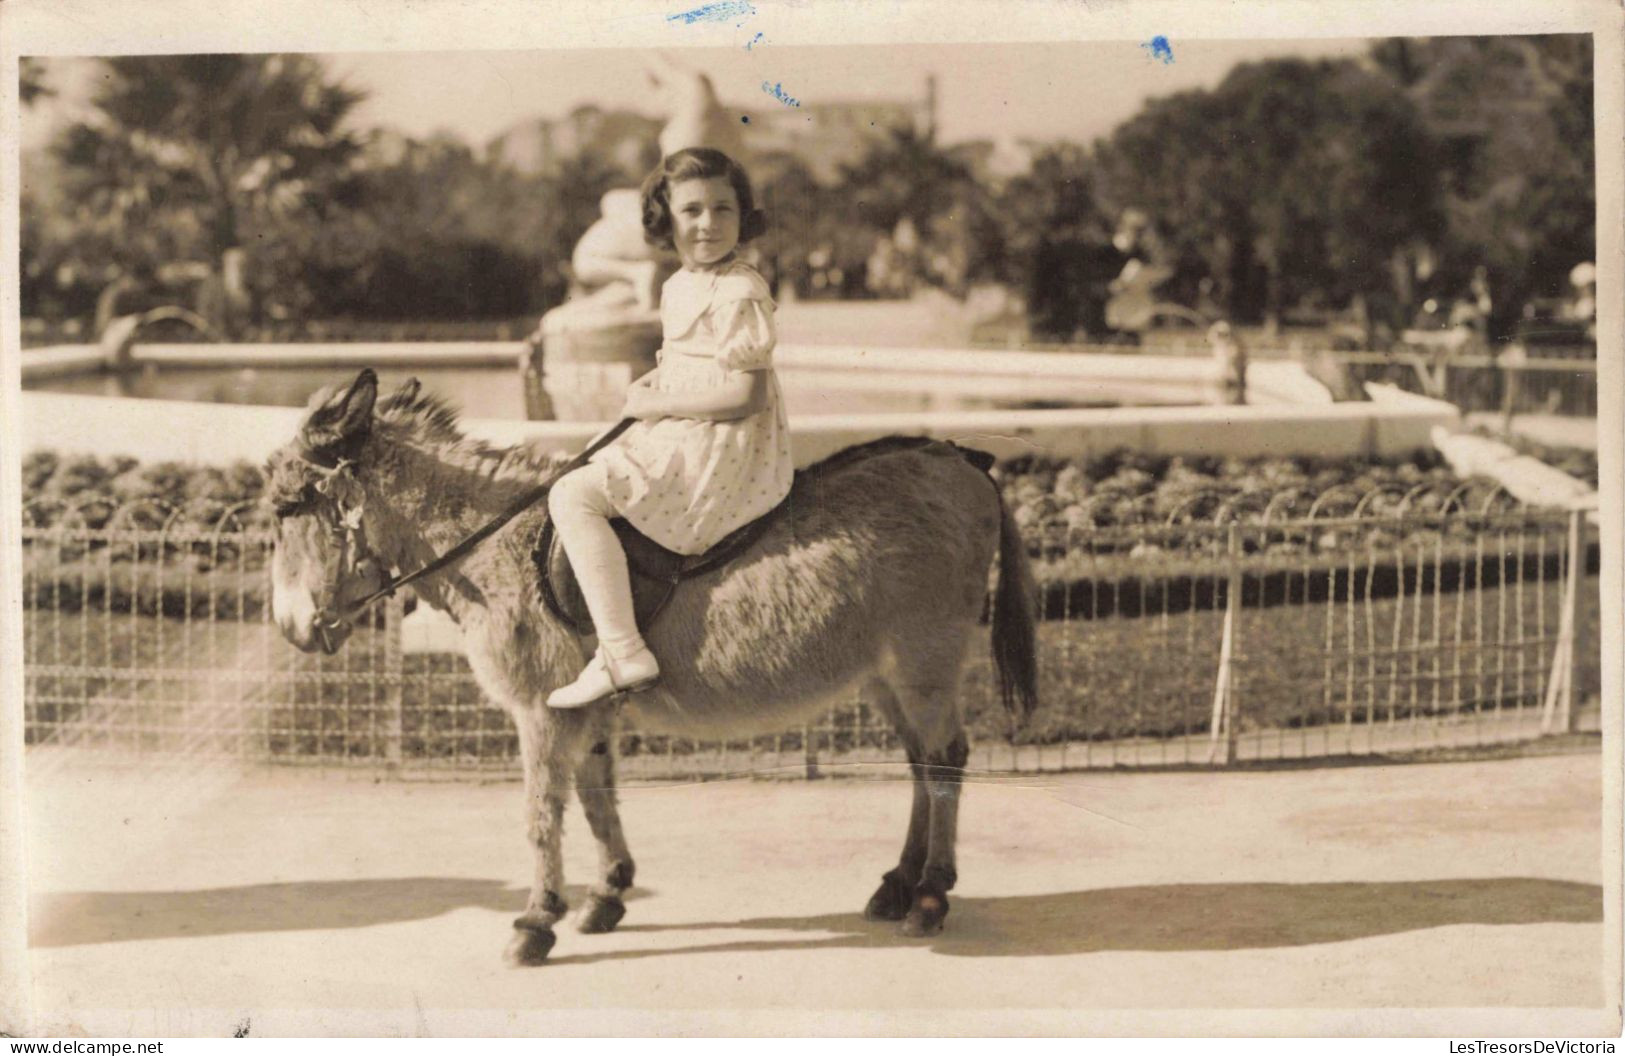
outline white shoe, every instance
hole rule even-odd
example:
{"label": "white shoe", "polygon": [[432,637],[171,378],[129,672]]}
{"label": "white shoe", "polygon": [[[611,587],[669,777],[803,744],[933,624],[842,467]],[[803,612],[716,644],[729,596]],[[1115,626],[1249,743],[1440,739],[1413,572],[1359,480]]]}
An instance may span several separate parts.
{"label": "white shoe", "polygon": [[629,658],[612,661],[601,647],[575,681],[552,692],[546,702],[549,707],[564,709],[584,707],[620,694],[637,692],[652,687],[659,679],[659,664],[645,645]]}

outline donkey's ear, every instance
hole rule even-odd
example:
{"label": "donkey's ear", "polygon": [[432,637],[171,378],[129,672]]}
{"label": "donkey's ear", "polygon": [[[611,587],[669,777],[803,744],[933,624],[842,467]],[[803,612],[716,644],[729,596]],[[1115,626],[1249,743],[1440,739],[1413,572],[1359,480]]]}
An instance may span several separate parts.
{"label": "donkey's ear", "polygon": [[365,439],[371,428],[374,405],[377,397],[377,376],[371,368],[364,368],[348,388],[340,390],[322,403],[311,412],[304,428],[304,437],[307,445],[315,449],[354,445]]}
{"label": "donkey's ear", "polygon": [[397,389],[386,398],[386,403],[392,406],[408,406],[418,397],[422,387],[421,381],[415,377],[411,377]]}

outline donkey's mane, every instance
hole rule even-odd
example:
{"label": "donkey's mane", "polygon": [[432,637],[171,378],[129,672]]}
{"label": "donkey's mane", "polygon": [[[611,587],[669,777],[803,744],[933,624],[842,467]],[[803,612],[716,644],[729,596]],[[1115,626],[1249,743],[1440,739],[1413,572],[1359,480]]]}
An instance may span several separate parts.
{"label": "donkey's mane", "polygon": [[425,391],[415,384],[409,384],[381,398],[374,412],[384,421],[409,426],[415,425],[423,430],[454,441],[463,439],[458,423],[459,416],[456,408],[437,395]]}
{"label": "donkey's mane", "polygon": [[380,424],[398,430],[402,436],[430,446],[449,461],[463,465],[478,465],[481,470],[494,478],[527,476],[534,478],[560,465],[564,458],[527,443],[502,448],[468,437],[461,431],[458,408],[439,396],[422,390],[414,384],[381,397],[375,410]]}

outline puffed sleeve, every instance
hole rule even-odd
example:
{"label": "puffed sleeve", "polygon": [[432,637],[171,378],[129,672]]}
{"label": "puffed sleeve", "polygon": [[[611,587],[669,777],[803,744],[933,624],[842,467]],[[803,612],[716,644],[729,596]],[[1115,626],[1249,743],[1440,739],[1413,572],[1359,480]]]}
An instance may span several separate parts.
{"label": "puffed sleeve", "polygon": [[735,371],[766,370],[772,366],[771,354],[777,340],[771,301],[751,299],[733,301],[719,306],[716,318],[719,336],[717,360],[723,367]]}

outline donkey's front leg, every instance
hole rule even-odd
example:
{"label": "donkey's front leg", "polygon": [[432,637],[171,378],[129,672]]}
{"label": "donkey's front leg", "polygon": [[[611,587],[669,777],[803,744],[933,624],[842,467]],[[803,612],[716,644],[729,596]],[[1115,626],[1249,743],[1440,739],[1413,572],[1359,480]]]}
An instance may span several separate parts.
{"label": "donkey's front leg", "polygon": [[626,913],[622,894],[633,882],[635,867],[625,839],[617,804],[612,740],[614,721],[608,709],[592,709],[602,714],[594,716],[587,740],[589,745],[576,768],[576,789],[599,850],[599,878],[591,889],[591,899],[578,924],[578,929],[585,933],[602,933],[612,931]]}
{"label": "donkey's front leg", "polygon": [[535,871],[529,900],[523,914],[514,921],[515,934],[506,951],[506,960],[514,966],[532,966],[542,964],[556,941],[553,926],[569,910],[563,895],[564,886],[562,852],[563,812],[575,763],[574,755],[582,738],[585,717],[575,712],[551,711],[538,703],[515,716],[520,742],[526,801],[527,833],[535,855]]}

